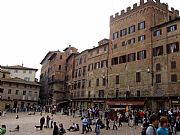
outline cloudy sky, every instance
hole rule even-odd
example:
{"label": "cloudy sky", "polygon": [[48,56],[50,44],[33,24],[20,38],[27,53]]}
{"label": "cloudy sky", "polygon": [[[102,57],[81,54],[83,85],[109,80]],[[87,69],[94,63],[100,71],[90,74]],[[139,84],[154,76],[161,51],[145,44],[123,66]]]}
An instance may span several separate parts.
{"label": "cloudy sky", "polygon": [[[138,0],[1,0],[0,3],[0,65],[21,65],[22,63],[27,67],[37,68],[40,69],[41,67],[40,63],[48,51],[59,50],[61,51],[69,45],[71,45],[79,49],[80,52],[85,49],[90,48],[97,45],[98,41],[104,38],[109,38],[109,17],[117,12],[119,12],[129,6],[133,7],[131,6],[135,3],[140,1]],[[172,6],[176,9],[180,9],[180,0],[161,0],[161,2],[168,3],[170,7]],[[39,76],[39,70],[36,76]]]}

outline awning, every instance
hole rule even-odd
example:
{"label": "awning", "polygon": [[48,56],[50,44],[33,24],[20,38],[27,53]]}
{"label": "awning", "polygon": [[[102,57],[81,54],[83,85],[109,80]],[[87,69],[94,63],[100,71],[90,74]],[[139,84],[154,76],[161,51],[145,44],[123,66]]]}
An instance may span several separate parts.
{"label": "awning", "polygon": [[144,106],[144,101],[107,101],[106,104],[109,105],[123,105],[128,106],[126,105],[131,106]]}

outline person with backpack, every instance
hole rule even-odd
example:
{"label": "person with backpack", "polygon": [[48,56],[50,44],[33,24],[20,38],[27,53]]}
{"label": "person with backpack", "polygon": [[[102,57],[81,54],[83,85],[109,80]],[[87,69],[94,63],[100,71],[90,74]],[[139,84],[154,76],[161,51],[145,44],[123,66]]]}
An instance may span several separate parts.
{"label": "person with backpack", "polygon": [[154,114],[152,114],[149,119],[150,123],[146,131],[146,135],[158,135],[156,129],[158,126],[159,122],[158,117]]}
{"label": "person with backpack", "polygon": [[161,117],[160,120],[160,126],[157,130],[157,134],[160,135],[169,135],[168,126],[168,119],[165,117]]}
{"label": "person with backpack", "polygon": [[144,121],[142,127],[141,135],[146,135],[146,131],[149,125],[148,121],[146,120],[148,119],[144,119]]}
{"label": "person with backpack", "polygon": [[175,124],[175,129],[176,135],[180,135],[180,116],[178,116]]}

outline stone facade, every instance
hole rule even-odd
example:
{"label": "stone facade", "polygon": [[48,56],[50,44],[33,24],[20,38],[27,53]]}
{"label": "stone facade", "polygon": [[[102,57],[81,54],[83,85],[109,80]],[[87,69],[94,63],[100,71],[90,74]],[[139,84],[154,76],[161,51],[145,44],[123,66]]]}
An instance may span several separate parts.
{"label": "stone facade", "polygon": [[10,76],[10,72],[4,71],[5,70],[0,70],[0,99],[1,97],[0,104],[0,110],[3,110],[11,108],[15,108],[24,109],[24,107],[28,107],[39,104],[38,103],[40,86],[39,83],[36,82],[26,81],[22,79],[18,78],[11,78]]}
{"label": "stone facade", "polygon": [[40,82],[42,86],[41,89],[40,94],[40,98],[42,102],[42,104],[47,105],[56,104],[61,102],[66,99],[65,86],[66,67],[66,60],[72,53],[76,53],[77,51],[77,49],[73,47],[69,46],[62,52],[58,51],[54,51],[48,52],[48,53],[42,61],[41,64],[42,66],[41,71]]}
{"label": "stone facade", "polygon": [[[126,13],[123,9],[120,15],[116,12],[115,17],[111,16],[110,19],[110,39],[111,41],[109,53],[109,64],[111,65],[109,68],[109,90],[113,92],[114,97],[118,97],[122,100],[127,101],[131,100],[136,102],[136,100],[145,101],[146,107],[155,110],[162,108],[162,109],[166,109],[171,107],[170,100],[171,93],[178,91],[179,84],[178,79],[179,73],[176,72],[177,77],[175,83],[170,81],[169,78],[171,74],[169,67],[173,57],[178,64],[177,59],[179,59],[179,50],[172,54],[167,54],[164,49],[161,55],[153,54],[156,53],[161,53],[159,49],[154,47],[162,45],[165,50],[167,44],[172,43],[175,38],[177,43],[179,40],[178,36],[179,30],[172,32],[167,32],[168,26],[173,25],[173,20],[179,17],[179,11],[172,8],[170,12],[167,5],[159,1],[155,1],[150,0],[145,3],[141,0],[140,5],[134,4],[132,9],[128,6]],[[156,64],[160,64],[160,69],[155,71]],[[163,36],[155,36],[159,34]],[[157,30],[162,29],[162,32]],[[179,48],[179,43],[176,47]],[[175,96],[178,98],[179,94]],[[167,25],[161,25],[165,23]]]}
{"label": "stone facade", "polygon": [[14,66],[1,66],[2,69],[7,71],[10,72],[10,76],[13,78],[16,78],[17,77],[27,81],[31,81],[34,82],[38,80],[34,77],[36,77],[36,72],[39,70],[37,69],[25,67],[22,65],[16,65]]}
{"label": "stone facade", "polygon": [[173,8],[169,9],[168,5],[159,1],[161,0],[147,0],[149,1],[140,0],[140,4],[134,4],[133,8],[129,7],[125,10],[122,10],[121,13],[116,13],[115,16],[110,16],[110,35],[109,39],[104,39],[98,42],[98,46],[91,49],[88,49],[78,54],[77,53],[69,55],[66,59],[66,68],[67,66],[65,81],[65,93],[70,99],[72,107],[77,108],[84,108],[92,106],[98,106],[101,108],[108,106],[115,108],[141,108],[150,109],[154,111],[161,109],[168,109],[171,107],[180,105],[179,98],[180,100],[180,67],[179,43],[180,39],[179,35],[180,26],[179,11]]}

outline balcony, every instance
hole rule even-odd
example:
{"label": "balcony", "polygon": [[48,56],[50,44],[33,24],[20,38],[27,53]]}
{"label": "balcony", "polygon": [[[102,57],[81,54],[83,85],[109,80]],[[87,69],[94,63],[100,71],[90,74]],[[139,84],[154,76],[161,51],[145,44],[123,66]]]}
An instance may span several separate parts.
{"label": "balcony", "polygon": [[59,83],[64,83],[65,81],[66,80],[56,79],[48,78],[48,84]]}

